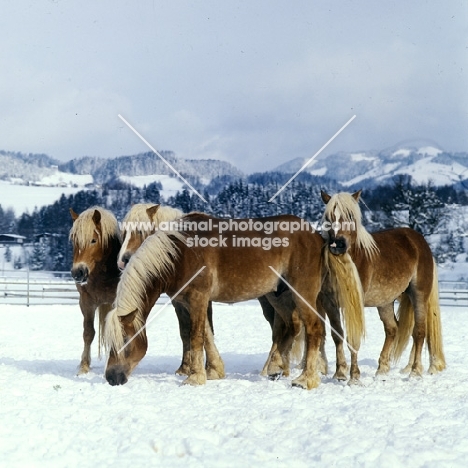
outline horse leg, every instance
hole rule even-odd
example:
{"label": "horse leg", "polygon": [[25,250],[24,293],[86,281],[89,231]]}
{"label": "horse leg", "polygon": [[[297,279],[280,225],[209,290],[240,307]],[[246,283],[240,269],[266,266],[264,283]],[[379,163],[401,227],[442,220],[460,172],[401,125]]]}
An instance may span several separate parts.
{"label": "horse leg", "polygon": [[77,375],[88,373],[90,371],[91,355],[91,351],[90,351],[92,342],[95,336],[94,322],[96,306],[86,293],[82,292],[80,296],[80,307],[83,317],[83,339],[84,345],[80,365],[79,364]]}
{"label": "horse leg", "polygon": [[[265,318],[269,323],[272,330],[272,345],[267,359],[260,374],[260,375],[265,376],[267,375],[267,370],[277,348],[277,334],[281,331],[275,328],[275,314],[276,315],[274,307],[271,305],[266,296],[262,296],[258,298],[263,314]],[[278,326],[278,319],[276,320],[276,326]]]}
{"label": "horse leg", "polygon": [[270,378],[275,379],[282,375],[286,376],[290,376],[290,354],[293,343],[301,331],[302,323],[297,312],[294,311],[296,307],[290,291],[286,289],[279,297],[274,294],[269,294],[266,296],[270,306],[274,308],[273,339],[273,343],[267,363],[264,368]]}
{"label": "horse leg", "polygon": [[[292,381],[292,385],[306,389],[316,388],[320,383],[320,377],[318,373],[317,362],[318,362],[320,345],[323,337],[323,325],[322,321],[315,310],[315,301],[308,301],[313,310],[305,304],[298,305],[300,315],[304,324],[306,337],[305,343],[306,357],[303,371],[300,376]],[[302,298],[297,298],[297,301],[302,301]]]}
{"label": "horse leg", "polygon": [[178,319],[180,336],[181,337],[183,349],[182,354],[182,360],[179,368],[174,372],[178,375],[189,375],[191,366],[190,341],[190,328],[191,324],[189,312],[182,305],[178,303],[173,303],[176,314]]}
{"label": "horse leg", "polygon": [[190,364],[191,362],[190,374],[182,384],[201,385],[205,384],[207,379],[204,364],[204,354],[203,352],[205,340],[205,334],[207,318],[207,313],[209,302],[207,296],[193,289],[190,293],[188,310],[190,314],[190,320],[191,324],[190,329]]}
{"label": "horse leg", "polygon": [[334,379],[346,381],[347,379],[348,366],[344,352],[343,339],[344,334],[341,322],[340,312],[339,309],[329,295],[325,294],[321,292],[318,297],[317,305],[319,309],[319,311],[324,310],[329,319],[331,328],[331,334],[335,345],[336,353],[336,370],[333,376]]}
{"label": "horse leg", "polygon": [[422,357],[422,351],[425,338],[426,334],[426,319],[425,308],[420,305],[416,300],[414,305],[413,302],[413,306],[415,313],[415,322],[413,330],[413,339],[414,357],[411,369],[410,377],[421,377],[423,372]]}
{"label": "horse leg", "polygon": [[210,301],[208,305],[207,314],[208,319],[205,323],[205,341],[204,345],[206,354],[206,363],[205,367],[208,380],[214,380],[221,379],[225,377],[224,363],[214,342],[214,332],[212,314],[212,302]]}
{"label": "horse leg", "polygon": [[410,373],[414,362],[415,356],[415,347],[414,342],[411,349],[409,360],[408,363],[400,372],[404,374],[408,374]]}
{"label": "horse leg", "polygon": [[284,340],[284,336],[287,332],[287,327],[284,321],[277,312],[275,316],[272,328],[272,345],[268,357],[260,375],[269,376],[270,379],[275,380],[283,374],[284,370],[284,365],[282,355],[278,349],[278,344]]}
{"label": "horse leg", "polygon": [[380,318],[384,325],[385,335],[385,340],[379,359],[379,365],[375,375],[384,375],[388,373],[390,369],[390,354],[392,347],[398,328],[394,313],[394,303],[392,302],[383,306],[377,307]]}

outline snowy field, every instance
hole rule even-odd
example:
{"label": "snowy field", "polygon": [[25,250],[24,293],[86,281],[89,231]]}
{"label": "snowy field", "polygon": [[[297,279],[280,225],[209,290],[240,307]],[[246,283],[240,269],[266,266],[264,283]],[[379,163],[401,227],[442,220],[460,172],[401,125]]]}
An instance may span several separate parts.
{"label": "snowy field", "polygon": [[383,338],[383,329],[375,309],[367,309],[367,339],[359,353],[363,386],[349,386],[331,379],[334,357],[331,338],[327,343],[330,371],[318,389],[307,391],[291,387],[289,378],[273,382],[259,376],[270,344],[269,328],[256,301],[231,306],[215,304],[214,313],[217,344],[225,361],[227,378],[199,387],[180,386],[182,379],[173,373],[180,363],[181,345],[174,311],[167,309],[150,324],[149,331],[149,351],[125,386],[112,387],[103,379],[104,361],[97,360],[97,343],[93,345],[93,373],[82,377],[74,376],[82,349],[81,314],[77,305],[25,306],[0,305],[0,402],[0,466],[11,467],[141,467],[146,466],[183,467],[251,467],[260,466],[297,467],[322,466],[443,467],[468,466],[468,367],[466,319],[467,311],[461,308],[444,308],[442,316],[448,369],[439,375],[409,380],[394,368],[386,380],[373,379]]}

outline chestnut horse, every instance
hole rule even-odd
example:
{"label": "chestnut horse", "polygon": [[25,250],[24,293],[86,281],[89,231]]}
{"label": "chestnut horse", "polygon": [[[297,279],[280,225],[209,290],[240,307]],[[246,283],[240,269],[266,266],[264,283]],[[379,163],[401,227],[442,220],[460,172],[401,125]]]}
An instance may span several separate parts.
{"label": "chestnut horse", "polygon": [[117,267],[117,255],[121,246],[121,239],[117,220],[111,212],[99,207],[92,207],[78,215],[70,208],[73,224],[70,233],[70,239],[73,245],[73,264],[71,272],[80,296],[79,302],[83,318],[83,336],[84,346],[79,367],[78,374],[83,374],[89,372],[91,359],[90,348],[95,335],[94,321],[96,309],[98,309],[99,321],[99,352],[102,338],[102,330],[104,326],[105,317],[112,308],[120,276],[120,272]]}
{"label": "chestnut horse", "polygon": [[[445,369],[445,359],[443,351],[438,290],[437,269],[429,246],[422,235],[409,228],[398,228],[381,231],[371,234],[366,231],[361,222],[361,213],[358,203],[361,191],[352,194],[340,193],[331,196],[322,191],[321,195],[326,207],[324,215],[324,222],[329,222],[332,229],[323,232],[328,245],[325,261],[329,265],[332,272],[322,291],[329,303],[327,308],[333,312],[340,304],[341,298],[335,299],[331,292],[338,276],[333,271],[338,262],[349,262],[354,264],[357,281],[361,287],[365,307],[376,307],[385,329],[385,340],[380,356],[377,374],[384,374],[388,372],[390,358],[398,359],[405,348],[412,330],[414,344],[407,370],[411,370],[411,375],[421,376],[423,371],[421,356],[424,340],[427,339],[430,362],[429,373],[435,373]],[[351,349],[351,378],[359,379],[359,369],[357,363],[357,353]],[[337,350],[337,367],[347,365],[342,351]],[[400,321],[396,322],[393,308],[395,299],[400,301],[399,313]]]}
{"label": "chestnut horse", "polygon": [[[275,293],[258,298],[261,305],[264,316],[271,326],[273,345],[261,374],[266,376],[268,367],[276,366],[276,371],[271,378],[276,378],[282,375],[286,377],[290,375],[290,360],[297,361],[302,357],[303,337],[298,336],[302,330],[300,320],[294,311],[295,307],[291,293],[283,283]],[[148,236],[155,233],[159,226],[178,219],[185,215],[180,210],[157,204],[146,203],[133,205],[121,224],[122,246],[118,256],[118,267],[123,270],[130,259]],[[190,320],[188,312],[178,304],[174,304],[179,323],[180,334],[183,344],[183,350],[182,363],[175,373],[181,375],[190,375],[190,344],[189,340]],[[207,308],[209,329],[206,330],[205,345],[207,352],[206,370],[208,379],[215,379],[224,377],[224,370],[219,367],[215,369],[211,366],[210,357],[214,356],[214,362],[220,365],[219,354],[216,350],[213,337],[214,331],[212,315],[212,301]],[[273,363],[271,358],[277,348],[277,344],[281,339],[286,341],[285,348],[292,348],[290,352],[283,356],[276,354]],[[321,373],[327,374],[326,363],[320,358]],[[321,350],[321,357],[324,355],[324,350]],[[288,345],[291,340],[293,345]],[[275,312],[275,308],[281,312]]]}
{"label": "chestnut horse", "polygon": [[[190,222],[190,226],[183,233],[158,231],[147,239],[132,257],[124,271],[118,287],[115,307],[107,316],[105,330],[105,343],[110,352],[105,374],[107,381],[112,385],[125,384],[134,368],[145,355],[147,348],[145,325],[149,312],[159,296],[164,292],[171,296],[173,303],[178,303],[185,307],[190,315],[190,333],[191,373],[183,383],[197,385],[206,383],[206,373],[203,365],[206,313],[209,301],[216,301],[229,303],[243,301],[274,293],[283,279],[292,292],[296,308],[305,328],[306,342],[305,364],[302,374],[291,383],[296,386],[309,389],[319,386],[320,380],[317,370],[317,360],[323,332],[322,322],[316,311],[316,302],[322,281],[322,239],[317,235],[305,230],[291,232],[289,225],[293,222],[300,223],[300,219],[293,216],[280,216],[261,219],[263,223],[270,222],[273,227],[268,236],[262,231],[242,231],[243,246],[239,245],[238,230],[231,226],[220,236],[217,231],[201,229],[200,223],[210,221],[217,227],[223,220],[209,216],[195,213],[182,218]],[[363,311],[345,308],[348,337],[353,343],[359,342],[362,332],[359,328],[360,321],[353,318],[353,313]],[[248,224],[250,220],[234,220],[239,224]],[[281,342],[276,352],[284,354]]]}
{"label": "chestnut horse", "polygon": [[[133,204],[121,224],[122,245],[118,255],[117,263],[120,270],[124,270],[131,257],[137,250],[148,236],[155,233],[160,224],[176,220],[184,215],[183,211],[170,207],[151,203]],[[212,314],[212,304],[210,300],[207,312],[208,321],[206,333],[205,348],[207,357],[206,362],[206,373],[209,380],[221,379],[225,377],[224,364],[214,344]],[[182,361],[175,373],[179,375],[190,375],[190,344],[189,340],[190,322],[190,317],[186,309],[181,304],[173,303],[179,323],[179,330],[183,346]]]}

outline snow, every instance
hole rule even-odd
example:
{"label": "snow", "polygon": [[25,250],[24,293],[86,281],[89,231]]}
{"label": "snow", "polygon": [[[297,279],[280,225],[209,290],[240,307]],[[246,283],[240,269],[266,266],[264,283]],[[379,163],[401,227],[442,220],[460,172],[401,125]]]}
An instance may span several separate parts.
{"label": "snow", "polygon": [[431,156],[436,156],[439,154],[443,153],[443,151],[439,149],[429,146],[427,147],[423,147],[418,149],[417,153],[420,154]]}
{"label": "snow", "polygon": [[160,191],[161,196],[162,196],[166,199],[171,196],[175,196],[178,191],[181,192],[183,189],[184,185],[183,181],[176,177],[172,177],[167,175],[152,174],[154,175],[134,176],[120,176],[119,179],[126,183],[128,183],[140,188],[142,188],[154,182],[159,182],[162,184],[163,190]]}
{"label": "snow", "polygon": [[[58,172],[57,174],[43,178],[37,185],[22,185],[14,184],[4,181],[0,181],[0,190],[1,198],[0,203],[3,209],[13,208],[17,217],[26,211],[33,212],[35,207],[40,207],[52,204],[59,199],[62,194],[69,195],[74,194],[84,189],[84,185],[88,183],[92,183],[93,179],[91,175],[80,175]],[[160,181],[163,187],[161,195],[166,199],[182,190],[184,185],[180,179],[166,175],[148,175],[144,176],[120,176],[121,180],[139,187],[142,187],[156,181]],[[58,186],[61,184],[70,184],[67,186]]]}
{"label": "snow", "polygon": [[47,176],[43,177],[38,184],[50,186],[59,185],[75,185],[83,187],[87,184],[92,184],[94,181],[93,176],[89,174],[84,174],[82,175],[62,172],[57,170],[54,174]]}
{"label": "snow", "polygon": [[31,186],[11,184],[8,182],[0,181],[0,191],[1,197],[0,202],[3,209],[11,208],[15,211],[15,215],[18,216],[25,212],[26,210],[32,213],[35,207],[40,207],[51,204],[58,200],[62,194],[68,195],[76,193],[84,188],[78,187]]}
{"label": "snow", "polygon": [[[306,467],[321,464],[325,466],[464,467],[468,460],[468,355],[466,351],[467,332],[460,322],[465,312],[459,308],[442,308],[447,370],[435,376],[424,375],[423,379],[409,379],[401,374],[397,365],[385,380],[373,378],[383,338],[383,329],[375,309],[367,309],[367,337],[359,356],[363,385],[351,387],[325,376],[318,390],[307,391],[291,387],[289,377],[273,382],[259,376],[270,345],[270,330],[256,301],[229,306],[214,304],[214,316],[217,345],[225,361],[227,378],[198,387],[180,386],[183,378],[172,374],[180,362],[181,346],[175,314],[168,308],[152,322],[148,329],[149,351],[125,386],[111,387],[103,378],[104,362],[97,359],[97,344],[93,345],[93,372],[83,377],[74,376],[82,349],[82,320],[78,305],[26,306],[1,305],[0,410],[0,466],[75,467],[115,466],[228,467],[247,466]],[[334,365],[332,340],[328,337],[327,348],[331,371]],[[427,367],[428,357],[425,350],[424,361]]]}
{"label": "snow", "polygon": [[354,153],[350,155],[352,161],[372,161],[376,158],[367,155],[364,153]]}
{"label": "snow", "polygon": [[378,180],[384,178],[398,167],[399,167],[399,163],[388,163],[383,165],[366,172],[365,174],[357,176],[345,182],[340,182],[344,186],[351,186],[361,182],[361,181],[372,178]]}
{"label": "snow", "polygon": [[400,149],[396,151],[391,155],[394,156],[401,156],[405,157],[409,156],[412,152],[412,150],[408,149]]}
{"label": "snow", "polygon": [[307,171],[312,175],[317,176],[324,176],[327,172],[327,167],[323,166],[323,167],[315,170],[311,170]]}
{"label": "snow", "polygon": [[466,167],[456,162],[450,165],[443,165],[432,161],[433,156],[429,157],[423,158],[413,163],[411,166],[403,167],[395,172],[395,174],[410,174],[414,182],[418,184],[422,184],[427,183],[430,179],[436,186],[451,185],[460,180],[462,174],[467,171]]}

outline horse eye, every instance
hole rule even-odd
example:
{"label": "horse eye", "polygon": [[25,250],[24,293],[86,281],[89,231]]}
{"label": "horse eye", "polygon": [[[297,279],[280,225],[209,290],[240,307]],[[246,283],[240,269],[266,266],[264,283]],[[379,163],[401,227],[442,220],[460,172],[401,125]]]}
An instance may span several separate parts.
{"label": "horse eye", "polygon": [[94,244],[98,241],[96,239],[92,239],[91,242],[91,244]]}

